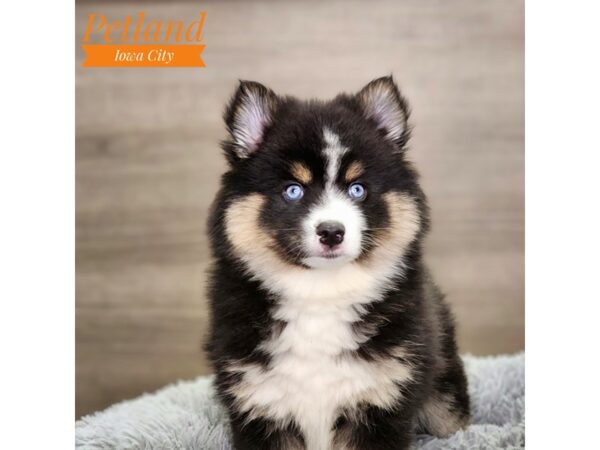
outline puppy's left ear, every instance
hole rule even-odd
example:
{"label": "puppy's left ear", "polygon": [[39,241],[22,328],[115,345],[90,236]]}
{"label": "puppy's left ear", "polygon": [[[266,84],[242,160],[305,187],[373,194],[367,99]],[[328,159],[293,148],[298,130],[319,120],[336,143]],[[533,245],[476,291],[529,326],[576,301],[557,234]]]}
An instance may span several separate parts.
{"label": "puppy's left ear", "polygon": [[274,92],[260,83],[249,81],[240,81],[239,87],[233,96],[226,110],[224,117],[231,138],[229,150],[233,153],[227,156],[235,160],[249,158],[260,149],[266,130],[272,123],[279,100]]}
{"label": "puppy's left ear", "polygon": [[360,91],[356,96],[366,117],[374,122],[378,129],[380,129],[388,139],[397,144],[400,149],[405,145],[409,137],[409,128],[407,123],[410,112],[407,102],[400,93],[392,77],[390,76],[373,80]]}

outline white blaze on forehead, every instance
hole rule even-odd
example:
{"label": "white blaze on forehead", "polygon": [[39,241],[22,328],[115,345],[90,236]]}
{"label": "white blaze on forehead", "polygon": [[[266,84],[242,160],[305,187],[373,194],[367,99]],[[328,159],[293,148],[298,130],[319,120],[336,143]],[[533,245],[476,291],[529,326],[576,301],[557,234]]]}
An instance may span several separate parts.
{"label": "white blaze on forehead", "polygon": [[[328,128],[323,128],[323,134],[325,145],[322,151],[326,161],[326,168],[325,189],[319,201],[313,207],[303,222],[304,236],[304,244],[309,256],[304,259],[304,263],[313,268],[331,268],[347,263],[355,259],[360,255],[361,247],[362,231],[367,224],[361,210],[357,205],[334,185],[337,178],[343,156],[349,151],[342,145],[338,136]],[[343,254],[332,260],[319,256],[321,252],[321,246],[316,230],[319,224],[328,221],[337,221],[344,226],[345,233],[343,242],[339,246]]]}
{"label": "white blaze on forehead", "polygon": [[337,177],[342,157],[349,150],[342,145],[338,136],[328,128],[323,128],[323,134],[326,145],[323,150],[326,160],[327,165],[326,170],[326,185],[327,189],[331,189],[333,186]]}

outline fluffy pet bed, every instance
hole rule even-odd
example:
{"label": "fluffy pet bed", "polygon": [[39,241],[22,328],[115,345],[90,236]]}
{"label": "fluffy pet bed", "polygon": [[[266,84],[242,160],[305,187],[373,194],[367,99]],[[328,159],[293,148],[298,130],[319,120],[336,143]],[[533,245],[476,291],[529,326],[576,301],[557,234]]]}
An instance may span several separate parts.
{"label": "fluffy pet bed", "polygon": [[[76,422],[76,447],[82,450],[95,449],[232,450],[225,412],[215,399],[210,377],[200,377],[193,381],[180,382],[166,387],[153,394],[146,394],[138,398],[114,405],[103,411],[87,416]],[[439,439],[423,435],[418,436],[413,448],[427,450],[446,449],[511,449],[524,448],[524,355],[481,357],[464,356],[472,402],[472,424],[465,430],[459,432],[447,439]]]}

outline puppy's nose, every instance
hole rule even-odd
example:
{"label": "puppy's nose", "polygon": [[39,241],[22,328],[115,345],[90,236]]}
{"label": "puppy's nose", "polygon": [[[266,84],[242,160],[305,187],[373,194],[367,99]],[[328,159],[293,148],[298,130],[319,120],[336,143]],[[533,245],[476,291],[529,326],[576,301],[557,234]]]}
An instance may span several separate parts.
{"label": "puppy's nose", "polygon": [[321,223],[317,226],[316,231],[317,235],[320,236],[320,242],[330,247],[340,244],[343,240],[345,231],[344,225],[339,222],[335,221],[326,221]]}

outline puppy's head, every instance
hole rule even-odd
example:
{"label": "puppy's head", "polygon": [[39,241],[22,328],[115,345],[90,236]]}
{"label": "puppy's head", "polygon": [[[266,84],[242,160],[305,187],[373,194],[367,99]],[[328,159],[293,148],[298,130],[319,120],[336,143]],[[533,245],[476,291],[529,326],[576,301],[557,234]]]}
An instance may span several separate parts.
{"label": "puppy's head", "polygon": [[222,198],[224,207],[222,218],[225,235],[236,257],[273,269],[291,267],[307,270],[320,270],[338,268],[346,265],[391,264],[402,255],[423,229],[425,209],[423,197],[415,173],[404,158],[405,146],[409,136],[407,106],[391,77],[374,80],[355,95],[341,95],[328,102],[304,102],[288,97],[281,97],[259,83],[241,82],[226,111],[225,120],[230,136],[223,144],[231,169],[223,178]]}

